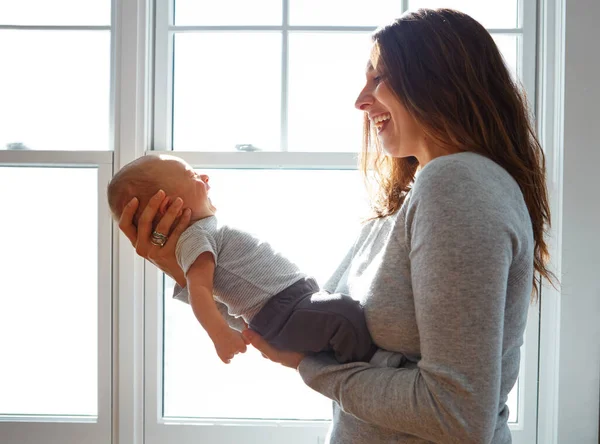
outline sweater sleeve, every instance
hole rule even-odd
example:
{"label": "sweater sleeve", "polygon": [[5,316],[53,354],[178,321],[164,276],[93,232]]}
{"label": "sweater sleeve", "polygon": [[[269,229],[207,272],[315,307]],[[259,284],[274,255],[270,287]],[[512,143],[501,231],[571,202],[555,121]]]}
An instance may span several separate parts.
{"label": "sweater sleeve", "polygon": [[[421,360],[412,368],[376,368],[364,363],[338,364],[324,356],[306,357],[298,368],[305,383],[317,391],[337,402],[343,411],[371,424],[414,435],[433,442],[470,444],[489,442],[493,436],[498,415],[505,305],[508,275],[512,257],[511,237],[507,232],[505,216],[490,198],[488,188],[461,165],[445,164],[443,170],[424,170],[414,187],[406,212],[406,241],[410,252],[411,276],[417,325],[420,337]],[[395,264],[385,264],[389,271]]]}

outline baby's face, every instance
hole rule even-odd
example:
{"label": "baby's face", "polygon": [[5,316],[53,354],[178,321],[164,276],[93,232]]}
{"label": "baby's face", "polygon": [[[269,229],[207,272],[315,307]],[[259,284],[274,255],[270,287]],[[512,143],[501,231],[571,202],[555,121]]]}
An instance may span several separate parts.
{"label": "baby's face", "polygon": [[161,175],[160,181],[168,185],[168,189],[167,194],[176,197],[180,197],[184,200],[183,208],[190,208],[192,211],[192,218],[198,218],[205,217],[217,210],[212,204],[208,195],[210,187],[208,183],[209,177],[205,174],[198,173],[188,164],[182,160],[174,158],[170,158],[161,160],[160,170],[156,173]]}

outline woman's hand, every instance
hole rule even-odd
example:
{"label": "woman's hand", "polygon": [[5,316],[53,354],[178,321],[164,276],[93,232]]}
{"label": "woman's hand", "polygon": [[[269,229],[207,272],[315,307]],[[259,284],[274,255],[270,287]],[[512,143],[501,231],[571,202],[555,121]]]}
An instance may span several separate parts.
{"label": "woman's hand", "polygon": [[[138,198],[133,198],[125,207],[119,221],[119,227],[130,241],[138,254],[151,262],[164,272],[173,278],[180,286],[185,287],[186,283],[185,277],[177,262],[175,255],[175,249],[178,239],[189,224],[191,212],[188,208],[182,213],[183,200],[178,198],[170,205],[156,227],[156,232],[168,236],[166,243],[162,246],[151,244],[152,223],[161,206],[164,208],[168,202],[164,202],[167,198],[164,191],[160,190],[152,197],[140,216],[138,220],[137,229],[133,222],[134,215],[139,205]],[[175,228],[171,227],[181,213],[181,217]]]}
{"label": "woman's hand", "polygon": [[301,361],[304,359],[305,355],[301,353],[297,352],[280,350],[272,346],[257,333],[252,330],[247,329],[242,332],[243,335],[249,343],[262,353],[263,357],[290,368],[297,369]]}

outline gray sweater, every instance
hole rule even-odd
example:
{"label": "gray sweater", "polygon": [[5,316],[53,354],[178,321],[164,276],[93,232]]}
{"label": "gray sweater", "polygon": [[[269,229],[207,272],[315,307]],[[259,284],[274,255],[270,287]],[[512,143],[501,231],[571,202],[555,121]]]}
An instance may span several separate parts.
{"label": "gray sweater", "polygon": [[534,242],[530,217],[518,185],[504,169],[485,157],[469,152],[435,158],[423,168],[402,208],[392,216],[372,221],[365,225],[349,254],[324,288],[330,291],[346,292],[363,303],[370,333],[379,347],[404,354],[408,360],[401,368],[380,368],[361,362],[340,365],[326,355],[305,357],[298,370],[306,384],[334,401],[334,419],[329,442],[337,444],[417,443],[504,444],[511,442],[508,420],[507,396],[518,376],[520,353],[532,287]]}

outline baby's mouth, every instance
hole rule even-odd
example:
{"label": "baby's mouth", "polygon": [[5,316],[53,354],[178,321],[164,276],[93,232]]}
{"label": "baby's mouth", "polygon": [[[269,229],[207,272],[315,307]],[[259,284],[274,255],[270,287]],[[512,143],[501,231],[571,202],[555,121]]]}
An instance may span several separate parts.
{"label": "baby's mouth", "polygon": [[377,129],[377,133],[381,133],[388,122],[391,118],[391,114],[390,113],[387,113],[379,115],[372,119],[373,123]]}

